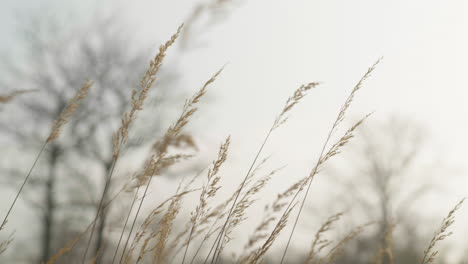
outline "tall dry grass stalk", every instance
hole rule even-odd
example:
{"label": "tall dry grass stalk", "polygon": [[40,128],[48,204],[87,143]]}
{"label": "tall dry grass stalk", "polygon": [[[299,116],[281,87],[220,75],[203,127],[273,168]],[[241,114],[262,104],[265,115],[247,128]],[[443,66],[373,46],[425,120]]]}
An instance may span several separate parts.
{"label": "tall dry grass stalk", "polygon": [[[200,188],[194,190],[193,186],[200,173],[184,184],[180,183],[175,194],[152,209],[144,219],[139,228],[134,230],[143,205],[146,200],[153,179],[176,164],[193,156],[177,152],[181,146],[197,147],[192,137],[184,132],[187,125],[198,110],[198,105],[207,92],[208,88],[220,75],[223,68],[216,72],[192,97],[185,101],[180,115],[165,132],[161,138],[155,141],[142,167],[111,199],[107,198],[116,164],[129,137],[129,132],[140,111],[142,111],[150,90],[156,81],[167,51],[179,37],[183,26],[180,26],[167,42],[161,46],[140,81],[137,89],[132,90],[130,109],[122,115],[120,126],[113,137],[112,162],[94,218],[85,230],[59,250],[46,264],[53,264],[61,257],[74,249],[81,239],[90,233],[81,259],[83,264],[87,259],[88,251],[92,242],[97,220],[120,193],[124,191],[134,192],[132,201],[126,216],[113,257],[112,263],[139,263],[147,260],[157,264],[168,263],[180,256],[182,264],[195,262],[204,245],[209,241],[213,241],[208,253],[204,258],[204,263],[218,263],[225,248],[230,243],[233,232],[248,216],[248,209],[254,204],[259,193],[281,169],[275,169],[260,177],[255,176],[268,159],[258,161],[264,149],[274,131],[287,122],[289,114],[311,89],[320,84],[315,82],[302,85],[287,99],[283,107],[272,123],[238,187],[224,201],[216,202],[222,176],[220,172],[227,159],[231,140],[229,136],[220,146],[217,157],[208,168],[204,182]],[[281,258],[280,263],[284,262],[297,225],[314,179],[328,161],[340,153],[353,137],[356,130],[370,115],[366,115],[337,137],[335,135],[340,128],[357,93],[379,64],[380,58],[367,71],[353,88],[340,109],[326,137],[318,157],[307,175],[292,184],[265,207],[263,218],[248,237],[242,253],[235,256],[236,262],[244,264],[261,263],[274,243],[285,229],[297,204],[299,208]],[[371,223],[362,225],[350,230],[342,239],[335,241],[327,239],[326,235],[342,217],[344,213],[338,213],[329,217],[320,227],[313,238],[305,263],[310,264],[335,263],[344,252],[345,246],[365,230]],[[0,226],[0,231],[4,228],[14,205],[46,146],[58,138],[62,130],[91,88],[92,82],[86,82],[66,106],[53,124],[50,132]],[[463,199],[451,210],[425,250],[421,264],[433,263],[438,253],[435,248],[439,242],[451,235],[448,229],[454,222],[454,214],[461,206],[465,199]],[[181,211],[183,199],[189,194],[200,191],[197,204],[185,221],[185,226],[178,234],[174,234],[176,219]],[[385,247],[380,248],[375,263],[393,263],[392,240],[393,225],[385,233]],[[6,103],[22,93],[31,92],[26,90],[0,96],[0,103]],[[0,243],[0,255],[4,252],[12,240],[11,236],[7,241]],[[95,264],[99,259],[97,254],[90,262]],[[200,243],[194,248],[195,241]],[[190,254],[192,248],[196,253]],[[123,246],[120,253],[121,242]],[[302,199],[298,200],[302,193]]]}
{"label": "tall dry grass stalk", "polygon": [[150,61],[149,66],[139,84],[139,90],[133,89],[131,99],[131,108],[129,112],[123,114],[120,127],[114,135],[113,141],[114,151],[113,155],[115,160],[119,155],[122,147],[126,142],[128,138],[129,127],[136,117],[136,112],[143,110],[144,103],[148,95],[149,90],[157,79],[157,75],[161,67],[163,61],[166,56],[166,53],[169,47],[173,45],[179,36],[183,27],[183,23],[166,43],[160,46],[157,55]]}
{"label": "tall dry grass stalk", "polygon": [[43,144],[33,163],[24,179],[22,184],[16,194],[14,199],[11,204],[0,226],[0,231],[4,228],[8,220],[8,218],[14,207],[23,189],[31,176],[33,170],[46,147],[50,143],[54,140],[57,139],[63,127],[69,120],[78,107],[80,102],[87,96],[88,92],[92,85],[92,82],[88,81],[79,89],[73,98],[69,100],[69,101],[57,119],[53,123],[50,134]]}
{"label": "tall dry grass stalk", "polygon": [[[97,219],[101,213],[104,200],[106,198],[108,190],[112,180],[114,169],[121,153],[121,149],[127,141],[129,133],[130,126],[135,119],[138,112],[142,110],[149,91],[157,79],[157,75],[160,69],[169,47],[172,46],[180,34],[183,26],[182,24],[166,43],[160,46],[159,51],[154,58],[150,61],[149,66],[139,83],[139,90],[133,88],[131,99],[131,109],[122,115],[121,125],[113,137],[113,159],[111,167],[106,179],[104,187],[95,217]],[[82,264],[86,261],[87,254],[93,237],[96,225],[96,221],[93,221],[93,223],[87,245],[82,258]]]}
{"label": "tall dry grass stalk", "polygon": [[[228,212],[225,210],[235,197],[235,193],[234,193],[224,201],[210,210],[208,214],[200,220],[200,230],[194,234],[192,240],[199,236],[204,235],[195,253],[192,257],[190,264],[193,263],[200,252],[203,246],[213,234],[219,231],[221,227],[217,227],[218,221],[222,220],[226,216]],[[212,250],[214,249],[214,244],[210,251],[205,260],[207,262]],[[181,245],[185,246],[188,241]]]}
{"label": "tall dry grass stalk", "polygon": [[297,197],[303,190],[307,186],[306,190],[297,214],[285,248],[282,256],[281,263],[283,263],[285,258],[292,238],[303,208],[308,196],[313,179],[323,166],[327,160],[339,153],[342,147],[346,145],[353,136],[356,128],[363,123],[363,121],[369,117],[369,114],[360,120],[347,130],[343,136],[326,151],[328,145],[333,135],[337,130],[345,118],[346,113],[356,94],[361,88],[365,80],[369,78],[376,67],[380,63],[381,59],[379,59],[372,65],[354,87],[342,106],[328,134],[318,158],[310,173],[304,180],[301,186],[291,200],[285,212],[286,213],[295,201]]}
{"label": "tall dry grass stalk", "polygon": [[277,129],[287,121],[288,115],[297,103],[306,95],[308,91],[320,84],[317,82],[312,82],[307,84],[302,85],[296,90],[292,96],[288,98],[283,108],[277,116],[274,121],[271,127],[268,131],[249,168],[246,174],[243,179],[240,188],[236,192],[234,200],[224,223],[219,233],[217,238],[214,243],[215,247],[211,263],[216,263],[219,258],[221,251],[222,244],[224,240],[224,232],[230,221],[234,211],[237,205],[238,198],[244,187],[256,163],[271,135],[273,131]]}
{"label": "tall dry grass stalk", "polygon": [[196,208],[191,214],[190,223],[191,226],[182,261],[182,264],[186,262],[185,261],[192,237],[196,231],[201,219],[205,217],[209,213],[208,203],[209,199],[215,196],[217,192],[221,187],[219,185],[219,181],[221,180],[221,176],[218,175],[220,169],[223,163],[227,160],[227,156],[230,143],[230,137],[228,137],[223,144],[219,147],[218,157],[214,162],[213,160],[212,168],[209,169],[207,175],[207,182],[204,186],[200,194],[199,203]]}
{"label": "tall dry grass stalk", "polygon": [[455,214],[460,208],[466,198],[461,199],[456,205],[448,214],[443,220],[441,225],[430,241],[428,247],[424,251],[424,255],[420,263],[422,264],[433,263],[438,254],[439,250],[436,250],[436,245],[443,240],[452,235],[452,232],[448,231],[448,228],[454,223],[455,219]]}
{"label": "tall dry grass stalk", "polygon": [[152,180],[153,176],[156,172],[160,170],[161,166],[168,163],[164,162],[172,159],[168,155],[169,147],[175,143],[181,134],[184,128],[188,123],[193,115],[197,112],[198,108],[197,106],[203,96],[205,95],[210,84],[212,84],[221,73],[224,67],[222,67],[219,71],[214,74],[193,96],[185,102],[183,109],[179,117],[174,124],[169,127],[163,136],[161,140],[156,141],[153,145],[150,157],[146,163],[144,176],[135,188],[137,193],[142,185],[145,187],[142,199],[141,199],[130,229],[120,260],[121,263],[125,255],[126,248],[138,216]]}

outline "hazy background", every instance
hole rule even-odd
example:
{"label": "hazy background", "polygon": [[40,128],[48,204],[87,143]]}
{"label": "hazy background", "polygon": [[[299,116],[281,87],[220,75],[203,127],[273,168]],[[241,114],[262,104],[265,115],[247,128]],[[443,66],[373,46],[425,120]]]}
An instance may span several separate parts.
{"label": "hazy background", "polygon": [[[231,155],[225,171],[226,177],[233,185],[239,182],[267,130],[286,99],[300,84],[313,81],[324,82],[297,107],[287,125],[274,135],[265,152],[272,155],[271,167],[288,165],[272,182],[263,198],[268,201],[269,192],[273,195],[308,173],[332,122],[346,96],[368,67],[383,55],[383,60],[357,97],[350,110],[348,124],[369,112],[376,112],[368,121],[368,126],[382,124],[393,118],[407,120],[422,130],[425,144],[415,164],[417,177],[406,177],[398,181],[401,186],[417,186],[430,181],[432,189],[411,207],[410,212],[423,217],[426,221],[419,228],[427,242],[441,220],[457,201],[468,194],[467,165],[466,161],[468,97],[466,73],[468,57],[468,38],[466,34],[468,4],[462,1],[329,1],[269,1],[263,0],[241,1],[231,0],[227,9],[218,14],[207,14],[193,27],[185,47],[179,43],[177,48],[169,51],[165,66],[177,73],[178,84],[170,89],[179,89],[173,103],[176,114],[185,96],[190,94],[223,65],[227,63],[226,69],[210,91],[210,96],[190,126],[190,131],[200,146],[200,158],[196,161],[206,165],[216,154],[218,144],[229,134],[233,140]],[[129,31],[134,43],[145,47],[149,57],[190,15],[198,1],[99,1],[48,1],[2,0],[0,14],[0,54],[21,53],[22,44],[15,38],[24,20],[31,16],[57,17],[63,28],[84,24],[95,16],[116,14],[123,31]],[[322,222],[325,217],[348,206],[336,201],[335,197],[346,197],[345,189],[336,188],[341,174],[350,175],[354,164],[346,163],[347,152],[332,162],[331,169],[318,177],[309,200],[311,215],[320,215],[315,221]],[[443,243],[450,246],[446,251],[450,259],[458,259],[468,245],[467,234],[468,210],[462,208],[453,229],[455,235]],[[35,221],[28,217],[27,207],[23,206],[12,217],[10,230],[17,229],[15,237],[25,245],[37,236],[22,231],[25,227],[34,228]],[[0,207],[7,208],[14,193],[10,186],[2,186]],[[0,141],[7,146],[0,151],[2,157],[18,152],[13,142],[1,137]],[[310,237],[297,231],[295,247],[308,249]],[[159,185],[173,188],[178,181],[161,179]],[[8,117],[0,112],[1,122]],[[167,125],[174,115],[168,114]],[[384,133],[390,128],[386,128],[375,133]],[[10,89],[27,89],[27,87],[13,87]]]}

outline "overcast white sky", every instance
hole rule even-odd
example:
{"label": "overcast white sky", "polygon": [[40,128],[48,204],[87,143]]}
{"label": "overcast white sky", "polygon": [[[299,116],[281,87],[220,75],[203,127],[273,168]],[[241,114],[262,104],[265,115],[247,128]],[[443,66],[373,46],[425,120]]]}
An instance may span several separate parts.
{"label": "overcast white sky", "polygon": [[[208,144],[217,144],[228,134],[233,135],[234,164],[243,171],[274,117],[292,91],[302,83],[318,80],[324,84],[313,91],[295,111],[290,121],[272,140],[272,144],[267,149],[279,163],[288,164],[288,173],[303,176],[310,167],[309,161],[318,154],[318,147],[341,104],[354,84],[374,61],[384,55],[384,60],[359,94],[351,109],[350,116],[357,117],[371,111],[376,112],[371,121],[383,120],[393,113],[423,123],[431,134],[431,152],[464,172],[449,179],[450,191],[438,207],[442,216],[457,199],[468,194],[466,151],[468,144],[467,64],[468,60],[468,5],[467,1],[407,0],[380,1],[372,0],[340,1],[336,0],[293,0],[289,1],[261,0],[243,0],[237,5],[223,22],[200,33],[200,47],[176,57],[169,57],[168,63],[177,64],[189,89],[194,90],[222,65],[229,62],[225,71],[214,87],[213,102],[207,104],[197,120],[198,135]],[[195,1],[151,1],[147,0],[118,5],[125,7],[120,9],[143,41],[158,44],[172,34],[191,11]],[[0,12],[0,48],[3,52],[14,47],[15,26],[20,22],[13,12],[41,11],[45,14],[60,12],[65,8],[74,9],[83,14],[92,13],[98,5],[91,1],[66,1],[28,0],[2,0]],[[113,6],[116,2],[102,1],[100,7]]]}

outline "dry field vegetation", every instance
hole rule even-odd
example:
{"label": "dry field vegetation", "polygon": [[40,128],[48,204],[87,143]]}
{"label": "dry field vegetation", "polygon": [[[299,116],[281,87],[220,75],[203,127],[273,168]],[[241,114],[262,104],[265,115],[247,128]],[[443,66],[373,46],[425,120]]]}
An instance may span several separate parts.
{"label": "dry field vegetation", "polygon": [[[180,146],[193,144],[193,140],[184,129],[197,112],[200,102],[216,80],[222,77],[223,68],[217,71],[186,101],[178,117],[159,139],[154,142],[142,168],[132,174],[116,193],[109,194],[115,167],[130,136],[133,122],[144,107],[149,91],[157,80],[162,63],[183,30],[182,25],[167,42],[160,46],[159,51],[151,61],[138,86],[130,94],[131,104],[121,118],[121,124],[113,137],[113,155],[112,168],[107,176],[105,185],[94,220],[82,232],[53,255],[47,263],[55,263],[71,252],[80,257],[76,263],[215,263],[227,262],[244,263],[265,263],[268,253],[277,256],[275,263],[288,263],[288,249],[294,245],[294,234],[314,179],[326,163],[341,152],[352,139],[357,128],[372,115],[366,115],[339,135],[349,108],[360,90],[379,64],[380,60],[370,67],[351,91],[338,113],[319,152],[318,160],[312,164],[310,172],[298,182],[293,182],[276,196],[275,200],[265,207],[264,216],[251,234],[245,234],[246,246],[232,259],[226,256],[234,230],[250,215],[248,210],[257,200],[258,195],[279,170],[273,170],[266,175],[258,176],[258,168],[264,164],[261,158],[264,147],[269,143],[271,135],[284,126],[295,107],[306,95],[321,84],[315,82],[307,83],[296,89],[280,109],[251,163],[246,165],[247,172],[239,177],[239,185],[229,197],[223,199],[218,192],[221,187],[223,165],[230,156],[230,136],[220,143],[218,155],[207,169],[190,179],[181,182],[176,193],[152,209],[147,215],[143,215],[143,204],[148,203],[147,194],[159,191],[150,182],[164,171],[191,156],[177,151]],[[329,217],[318,230],[310,230],[311,244],[305,263],[335,263],[342,253],[344,247],[374,223],[365,223],[349,230],[348,234],[335,241],[328,238],[327,234],[342,217],[344,213],[338,213]],[[15,205],[28,181],[34,177],[34,168],[45,148],[60,136],[67,123],[79,109],[80,102],[88,96],[93,96],[93,82],[87,80],[71,99],[53,124],[49,136],[45,138],[42,147],[24,180],[9,208],[2,208],[3,219],[0,230],[8,224],[9,217],[15,213]],[[121,222],[121,230],[114,247],[102,248],[96,256],[91,249],[98,221],[106,207],[110,206],[124,192],[132,193],[129,210]],[[449,230],[454,221],[456,212],[462,204],[463,199],[448,214],[423,251],[420,264],[436,262],[438,244],[451,234]],[[174,225],[187,195],[195,193],[199,196],[197,204],[185,222],[184,228],[175,229]],[[375,253],[373,263],[394,263],[392,249],[392,227],[384,234],[388,246]],[[14,98],[30,91],[18,91],[0,96],[0,104],[14,103]],[[282,252],[269,252],[280,235],[288,239]],[[15,240],[11,238],[0,243],[0,254],[4,253]],[[202,186],[195,184],[196,178],[204,180]],[[104,260],[100,257],[104,250],[109,257]]]}

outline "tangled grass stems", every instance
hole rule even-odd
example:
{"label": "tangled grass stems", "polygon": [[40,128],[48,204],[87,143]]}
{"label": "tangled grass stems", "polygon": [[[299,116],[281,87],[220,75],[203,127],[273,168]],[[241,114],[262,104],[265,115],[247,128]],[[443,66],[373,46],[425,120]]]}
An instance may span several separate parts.
{"label": "tangled grass stems", "polygon": [[190,220],[191,226],[189,236],[186,245],[182,261],[182,264],[184,264],[190,244],[193,235],[202,217],[206,216],[208,212],[208,208],[207,207],[208,203],[208,199],[214,196],[220,187],[218,185],[219,180],[222,179],[218,175],[219,170],[223,164],[227,160],[227,156],[230,143],[230,136],[225,141],[220,147],[217,160],[213,161],[212,169],[211,167],[208,171],[207,178],[207,183],[203,188],[199,198],[199,204],[194,211]]}
{"label": "tangled grass stems", "polygon": [[221,248],[222,251],[226,245],[230,240],[231,234],[235,228],[241,224],[247,217],[245,216],[246,212],[255,201],[254,196],[256,194],[267,185],[271,178],[281,170],[285,167],[284,166],[273,170],[264,176],[263,176],[253,183],[251,187],[247,189],[245,193],[236,206],[233,212],[232,220],[229,223],[227,227],[225,232],[226,242],[223,241]]}
{"label": "tangled grass stems", "polygon": [[323,258],[319,259],[318,264],[323,264],[334,263],[335,260],[343,253],[344,249],[344,245],[346,244],[355,238],[364,231],[365,228],[373,224],[374,224],[374,222],[370,222],[356,227],[350,231],[347,235],[337,242],[335,246],[331,249],[329,251],[327,255]]}
{"label": "tangled grass stems", "polygon": [[[177,196],[177,198],[173,199],[166,213],[159,222],[158,225],[157,231],[153,232],[156,234],[155,238],[157,242],[153,249],[154,251],[153,263],[165,263],[166,256],[165,249],[167,242],[172,230],[172,226],[175,219],[180,210],[181,206],[181,200],[183,196]],[[142,254],[140,254],[139,259],[140,259]],[[149,241],[149,239],[146,240]]]}
{"label": "tangled grass stems", "polygon": [[[230,232],[244,220],[245,220],[244,216],[245,212],[253,203],[252,196],[258,192],[268,183],[272,176],[282,170],[285,166],[278,168],[271,171],[266,175],[260,178],[245,192],[240,201],[236,206],[233,212],[233,219],[229,223],[226,229],[226,236],[228,236]],[[216,222],[227,214],[227,212],[221,214],[212,225],[210,229],[200,245],[191,263],[193,262],[197,254],[200,250],[203,244],[216,230],[212,232],[210,231],[216,226]],[[267,157],[260,162],[252,172],[250,176],[245,185],[249,185],[252,177],[256,174],[259,169],[265,164],[269,157]],[[232,201],[237,193],[241,188],[242,184],[241,183],[233,194],[228,200],[224,202],[223,207],[220,211],[223,211],[226,206]],[[207,263],[216,243],[214,243],[210,249],[205,259],[204,263]],[[275,203],[272,207],[278,208],[280,206],[276,200]],[[220,236],[218,232],[218,237],[215,239],[220,239]],[[283,198],[283,193],[278,196]],[[260,225],[268,225],[263,223]],[[229,242],[229,239],[226,240]]]}
{"label": "tangled grass stems", "polygon": [[297,204],[298,203],[294,203],[291,207],[287,209],[283,215],[280,218],[270,235],[264,243],[258,250],[253,253],[252,257],[248,261],[248,263],[258,263],[261,259],[268,251],[273,244],[276,239],[284,228],[286,227],[289,217],[290,214],[294,208]]}
{"label": "tangled grass stems", "polygon": [[327,136],[320,153],[319,157],[310,174],[306,178],[292,199],[286,210],[287,211],[294,202],[298,195],[302,192],[303,188],[307,185],[307,189],[303,198],[291,232],[282,255],[280,263],[283,263],[296,227],[309,192],[313,179],[318,172],[320,167],[330,158],[339,153],[341,147],[343,147],[353,136],[353,131],[370,115],[368,115],[356,123],[352,128],[348,130],[342,138],[330,148],[328,152],[325,153],[326,148],[333,135],[344,119],[347,111],[353,100],[358,90],[360,90],[364,81],[370,77],[371,73],[375,70],[376,66],[380,63],[381,59],[378,59],[367,71],[355,86],[341,108]]}
{"label": "tangled grass stems", "polygon": [[[157,239],[157,244],[164,245],[160,252],[167,253],[164,249],[168,239],[168,235],[172,232],[167,233],[165,229],[172,229],[172,223],[178,213],[181,199],[187,194],[201,190],[199,189],[194,189],[190,190],[188,189],[199,175],[197,173],[182,189],[181,187],[184,179],[180,182],[175,194],[171,197],[163,202],[150,212],[150,213],[145,219],[139,230],[135,235],[128,252],[125,254],[124,263],[131,263],[132,257],[136,247],[145,236],[150,228],[153,230],[148,234],[141,247],[135,263],[139,263],[147,253],[157,249],[157,245],[150,248],[148,247],[152,239]],[[171,202],[166,212],[156,225],[152,227],[152,224],[157,216],[163,211],[163,207],[167,202]],[[166,235],[161,236],[160,232],[166,232]],[[162,237],[164,239],[164,243],[160,244]],[[162,224],[166,227],[161,228]],[[153,257],[157,258],[156,253]]]}
{"label": "tangled grass stems", "polygon": [[129,209],[120,235],[119,238],[117,245],[115,249],[112,261],[113,264],[115,262],[118,251],[124,235],[125,229],[127,225],[130,218],[133,207],[138,197],[139,185],[136,190]]}
{"label": "tangled grass stems", "polygon": [[[59,258],[68,252],[74,249],[74,248],[79,241],[88,231],[92,226],[95,221],[97,221],[97,218],[94,218],[82,232],[77,236],[71,240],[67,242],[66,246],[63,247],[55,254],[48,260],[47,264],[51,264],[56,262]],[[112,198],[103,205],[103,209],[105,209],[110,206],[111,203],[116,200],[116,199],[125,189],[126,188],[121,188]]]}
{"label": "tangled grass stems", "polygon": [[332,242],[332,241],[323,238],[324,234],[332,229],[334,224],[344,215],[340,212],[331,216],[324,222],[316,233],[306,260],[305,263],[308,264],[313,264],[315,259],[320,252],[325,248],[329,246]]}
{"label": "tangled grass stems", "polygon": [[[146,233],[146,231],[154,221],[155,217],[161,213],[163,208],[167,203],[171,202],[175,199],[179,199],[179,196],[183,196],[198,190],[184,190],[183,192],[177,193],[165,200],[152,210],[145,219],[138,232],[134,236],[134,238],[128,252],[125,254],[124,263],[130,263],[132,256],[133,252],[135,251],[136,247],[144,237]],[[137,258],[141,260],[142,256],[143,258],[142,253],[146,254],[145,249],[145,245],[140,251],[139,257]],[[155,226],[155,229],[159,229],[160,222]],[[144,243],[148,243],[151,236],[145,240]],[[156,233],[152,232],[153,236]]]}
{"label": "tangled grass stems", "polygon": [[[233,200],[235,196],[234,192],[228,199],[221,204],[214,208],[201,222],[208,222],[210,218],[215,217],[216,217],[215,221],[212,223],[209,229],[206,233],[198,247],[189,264],[193,264],[193,263],[198,255],[204,244],[212,235],[220,229],[221,228],[216,228],[217,222],[223,218],[223,217],[228,213],[224,211],[232,200]],[[210,256],[215,244],[213,244],[208,255],[207,255],[205,259],[205,264],[208,260]]]}
{"label": "tangled grass stems", "polygon": [[[190,99],[185,102],[182,112],[176,122],[171,126],[168,129],[161,140],[153,144],[153,152],[146,166],[144,175],[147,178],[143,196],[139,204],[128,235],[126,245],[130,237],[136,221],[147,193],[153,177],[152,177],[166,157],[168,153],[168,148],[174,141],[182,131],[184,127],[188,124],[192,115],[198,111],[197,105],[202,97],[206,94],[208,86],[213,83],[220,74],[224,68],[224,65],[220,70],[215,73]],[[126,247],[125,245],[119,263],[121,263],[125,255]]]}
{"label": "tangled grass stems", "polygon": [[[139,90],[134,89],[132,92],[131,103],[131,107],[130,111],[123,114],[122,117],[121,125],[118,130],[114,135],[113,142],[113,156],[111,168],[107,176],[102,194],[99,203],[95,218],[99,218],[102,210],[102,205],[107,195],[108,190],[111,183],[115,166],[119,158],[121,151],[121,149],[128,139],[129,130],[131,123],[135,120],[137,112],[142,111],[144,103],[150,89],[153,85],[157,78],[157,75],[160,69],[169,47],[173,45],[182,30],[183,24],[182,24],[166,43],[160,46],[159,51],[155,57],[150,61],[148,69],[140,81]],[[96,221],[93,221],[91,231],[82,259],[82,264],[85,263],[87,255],[94,233],[96,226]]]}
{"label": "tangled grass stems", "polygon": [[278,128],[288,120],[288,114],[294,107],[307,93],[310,89],[314,88],[320,84],[317,82],[313,82],[306,84],[302,85],[296,90],[292,96],[288,98],[281,112],[275,119],[271,127],[268,131],[249,168],[246,174],[243,179],[240,188],[236,192],[235,198],[224,223],[219,233],[217,238],[214,243],[216,245],[211,262],[212,264],[217,263],[220,254],[220,250],[222,246],[223,236],[226,228],[229,222],[237,203],[238,198],[254,167],[266,144],[269,139],[272,132]]}
{"label": "tangled grass stems", "polygon": [[70,99],[65,107],[61,112],[58,118],[53,122],[50,133],[48,137],[42,145],[41,148],[28,172],[14,198],[0,226],[0,230],[4,228],[7,224],[8,218],[12,211],[19,197],[31,176],[33,171],[35,167],[46,147],[49,144],[58,138],[63,127],[69,120],[78,107],[80,102],[88,95],[89,90],[93,84],[91,81],[87,81],[77,92],[74,97]]}
{"label": "tangled grass stems", "polygon": [[[142,207],[143,201],[146,198],[147,194],[151,181],[152,177],[149,177],[149,178],[145,187],[145,190],[141,199],[140,198],[140,203],[137,209],[136,214],[133,220],[125,243],[123,247],[123,248],[119,262],[121,264],[124,259],[125,255],[127,246],[129,242],[132,232],[136,223],[136,220],[139,214]],[[152,170],[153,175],[158,168],[160,167],[154,166],[150,166],[155,164],[149,162],[145,170],[145,174],[146,176],[148,170]],[[134,205],[136,201],[137,195],[135,195],[133,200],[132,203]],[[126,222],[123,227],[121,236],[123,234],[127,221]],[[136,192],[137,194],[140,187],[138,184]],[[128,215],[130,215],[132,208],[132,206],[129,210]],[[118,251],[118,247],[115,252],[115,255]],[[114,257],[113,262],[115,259]]]}

